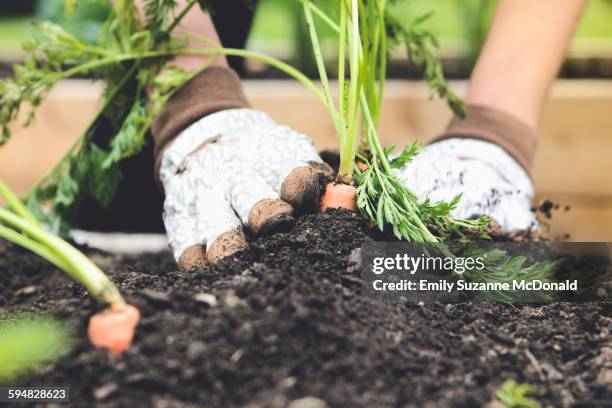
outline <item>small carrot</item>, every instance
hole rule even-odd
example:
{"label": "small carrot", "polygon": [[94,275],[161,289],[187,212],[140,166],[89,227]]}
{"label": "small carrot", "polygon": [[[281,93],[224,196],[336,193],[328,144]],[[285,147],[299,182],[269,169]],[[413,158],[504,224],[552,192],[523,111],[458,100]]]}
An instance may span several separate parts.
{"label": "small carrot", "polygon": [[59,237],[44,229],[19,198],[0,179],[0,197],[6,198],[9,208],[0,207],[0,238],[4,238],[29,250],[47,260],[59,268],[76,281],[80,283],[102,304],[111,306],[105,311],[95,315],[90,319],[88,331],[92,343],[98,348],[103,347],[110,349],[114,354],[119,354],[131,345],[140,314],[136,308],[126,304],[118,289],[108,277],[90,259],[77,249]]}
{"label": "small carrot", "polygon": [[116,308],[109,308],[92,316],[89,322],[88,331],[88,335],[91,343],[97,348],[106,348],[116,355],[122,354],[132,343],[136,328],[140,318],[140,313],[138,309],[130,305],[126,304],[122,307]]}
{"label": "small carrot", "polygon": [[353,212],[357,212],[356,199],[356,188],[352,186],[343,183],[333,182],[328,184],[327,184],[325,192],[322,197],[320,206],[321,212],[323,212],[330,208],[344,208]]}

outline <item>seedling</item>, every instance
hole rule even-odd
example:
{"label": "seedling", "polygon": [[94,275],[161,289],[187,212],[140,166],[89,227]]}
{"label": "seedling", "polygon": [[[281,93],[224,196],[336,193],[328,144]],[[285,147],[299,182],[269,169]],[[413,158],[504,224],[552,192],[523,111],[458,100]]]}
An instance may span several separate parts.
{"label": "seedling", "polygon": [[62,239],[44,229],[24,205],[2,180],[0,180],[0,196],[6,200],[9,208],[0,208],[0,237],[6,239],[35,253],[59,268],[76,281],[82,284],[96,300],[107,307],[104,311],[96,314],[90,320],[88,332],[91,342],[97,347],[109,348],[113,353],[120,354],[131,344],[136,326],[139,319],[139,313],[136,308],[125,303],[117,288],[101,270],[88,258],[78,250]]}
{"label": "seedling", "polygon": [[519,384],[513,380],[507,380],[496,392],[496,397],[508,408],[540,408],[541,406],[537,401],[530,397],[530,395],[542,395],[541,391],[529,384]]}
{"label": "seedling", "polygon": [[[376,224],[381,230],[390,225],[396,237],[412,242],[436,242],[466,228],[481,228],[487,225],[487,218],[472,221],[455,219],[449,215],[459,202],[460,196],[455,197],[450,203],[441,202],[432,203],[428,200],[420,204],[416,195],[393,175],[392,169],[404,166],[418,153],[419,147],[415,144],[409,145],[394,159],[389,158],[394,149],[384,149],[379,139],[376,126],[380,117],[384,87],[389,43],[404,42],[412,60],[425,66],[425,77],[433,90],[439,95],[447,98],[450,105],[457,114],[463,114],[463,104],[449,89],[442,74],[439,62],[432,54],[430,46],[435,44],[434,37],[420,26],[429,16],[416,19],[408,30],[391,17],[386,1],[343,0],[337,1],[338,23],[318,8],[312,1],[304,0],[302,2],[327,107],[332,118],[340,143],[340,167],[336,183],[329,184],[322,202],[323,207],[338,207],[351,196],[356,196],[357,206],[362,214]],[[338,34],[338,105],[334,104],[316,30],[315,16]],[[345,186],[355,183],[357,187],[355,193]],[[345,75],[345,63],[348,59],[348,76]],[[360,164],[356,167],[356,158]],[[429,228],[436,231],[436,236]]]}
{"label": "seedling", "polygon": [[71,328],[55,318],[44,316],[32,316],[23,314],[4,317],[0,324],[0,384],[10,384],[20,377],[41,366],[49,363],[66,354],[71,349]]}

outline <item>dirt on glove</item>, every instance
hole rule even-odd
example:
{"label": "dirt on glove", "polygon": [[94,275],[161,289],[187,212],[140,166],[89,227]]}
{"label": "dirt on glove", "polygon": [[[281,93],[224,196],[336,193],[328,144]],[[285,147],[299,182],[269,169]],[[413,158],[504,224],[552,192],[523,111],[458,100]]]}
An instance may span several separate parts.
{"label": "dirt on glove", "polygon": [[281,200],[275,199],[263,199],[256,203],[250,211],[249,216],[249,225],[254,234],[259,235],[267,235],[278,232],[285,232],[291,229],[295,221],[293,217],[293,209],[291,205]]}
{"label": "dirt on glove", "polygon": [[280,197],[293,206],[297,213],[314,212],[318,211],[318,204],[323,191],[323,185],[332,180],[334,172],[330,166],[324,163],[312,163],[312,165],[297,167],[286,177],[281,186]]}
{"label": "dirt on glove", "polygon": [[247,240],[243,230],[240,227],[233,230],[225,232],[216,238],[208,248],[207,253],[207,258],[209,263],[213,264],[228,256],[246,248],[247,246]]}
{"label": "dirt on glove", "polygon": [[206,255],[206,250],[204,246],[200,245],[194,245],[185,250],[181,256],[178,262],[179,268],[184,270],[197,269],[201,269],[206,268],[209,264]]}

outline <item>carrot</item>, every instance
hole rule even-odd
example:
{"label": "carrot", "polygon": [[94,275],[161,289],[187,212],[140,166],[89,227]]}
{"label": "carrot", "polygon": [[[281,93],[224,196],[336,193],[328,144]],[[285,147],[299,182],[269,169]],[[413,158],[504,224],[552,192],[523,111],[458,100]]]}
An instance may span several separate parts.
{"label": "carrot", "polygon": [[104,347],[110,349],[114,354],[119,354],[131,345],[140,314],[136,308],[126,304],[118,289],[108,277],[86,256],[67,242],[43,228],[33,215],[19,198],[0,179],[0,197],[6,198],[9,208],[0,207],[0,237],[8,240],[27,249],[52,263],[76,281],[82,284],[101,304],[110,305],[109,309],[92,317],[89,323],[88,333],[92,343],[97,347]]}
{"label": "carrot", "polygon": [[327,184],[325,192],[322,197],[320,206],[321,212],[323,212],[330,208],[344,208],[350,211],[357,212],[356,199],[356,188],[352,186],[343,183],[333,182],[328,184]]}
{"label": "carrot", "polygon": [[91,342],[96,348],[106,348],[116,355],[122,354],[132,343],[136,327],[140,318],[140,312],[136,307],[126,304],[122,307],[118,308],[109,308],[92,316],[89,322],[88,335]]}

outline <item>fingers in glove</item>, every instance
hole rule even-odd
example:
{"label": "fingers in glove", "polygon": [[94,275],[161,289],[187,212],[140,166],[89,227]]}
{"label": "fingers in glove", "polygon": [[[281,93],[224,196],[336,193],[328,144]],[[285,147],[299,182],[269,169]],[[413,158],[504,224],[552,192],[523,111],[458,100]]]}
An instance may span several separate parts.
{"label": "fingers in glove", "polygon": [[285,232],[291,229],[295,222],[293,215],[293,207],[285,201],[278,199],[262,199],[253,206],[249,213],[248,224],[252,231],[259,236],[269,235],[278,232]]}
{"label": "fingers in glove", "polygon": [[229,256],[242,249],[246,248],[246,239],[239,219],[236,215],[226,197],[226,192],[218,185],[212,185],[203,176],[197,184],[196,218],[196,236],[199,241],[207,244],[207,260],[212,263],[217,262],[227,256]]}
{"label": "fingers in glove", "polygon": [[173,183],[166,184],[166,198],[164,204],[164,222],[169,240],[169,244],[173,252],[176,261],[181,269],[204,268],[207,264],[207,262],[204,248],[196,236],[196,230],[194,221],[195,213],[193,205],[196,199],[195,191],[188,178],[183,176],[178,176]]}
{"label": "fingers in glove", "polygon": [[293,209],[291,205],[279,199],[278,194],[255,170],[246,166],[242,166],[233,169],[232,185],[230,193],[232,206],[243,222],[257,235],[264,235],[279,232],[286,231],[292,227],[295,221],[293,217]]}
{"label": "fingers in glove", "polygon": [[261,153],[255,158],[251,155],[250,162],[253,167],[272,188],[275,192],[280,193],[281,199],[291,204],[298,213],[318,210],[318,202],[321,192],[321,178],[325,176],[333,177],[331,168],[322,162],[313,145],[308,137],[285,126],[275,126],[259,127],[257,137],[251,138],[248,143],[252,144],[251,149],[255,149]]}
{"label": "fingers in glove", "polygon": [[205,268],[210,265],[206,254],[206,250],[204,246],[199,244],[196,244],[186,249],[179,258],[177,263],[180,269],[186,270],[197,269],[201,269]]}
{"label": "fingers in glove", "polygon": [[333,171],[327,164],[314,162],[308,165],[297,167],[291,171],[281,184],[280,189],[280,198],[292,205],[296,211],[300,213],[317,211],[324,182],[333,178]]}
{"label": "fingers in glove", "polygon": [[246,237],[241,227],[237,227],[220,235],[208,246],[207,257],[208,261],[214,264],[222,259],[246,248],[247,244]]}

